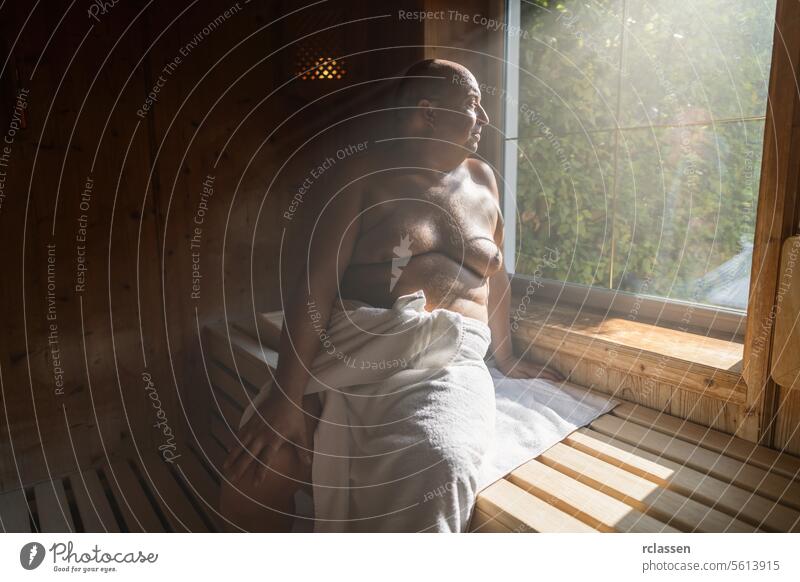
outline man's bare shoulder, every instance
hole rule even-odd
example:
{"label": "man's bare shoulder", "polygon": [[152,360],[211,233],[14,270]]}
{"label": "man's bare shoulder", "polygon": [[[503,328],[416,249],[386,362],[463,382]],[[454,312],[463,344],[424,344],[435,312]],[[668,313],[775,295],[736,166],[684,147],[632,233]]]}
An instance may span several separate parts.
{"label": "man's bare shoulder", "polygon": [[499,194],[495,175],[489,164],[481,160],[474,158],[469,158],[464,162],[467,168],[473,181],[488,188],[496,200],[499,200]]}
{"label": "man's bare shoulder", "polygon": [[489,191],[496,211],[497,222],[496,231],[496,242],[501,245],[503,237],[504,220],[500,206],[500,198],[495,175],[491,167],[485,162],[481,160],[473,158],[468,158],[465,162],[470,173],[471,178],[474,182],[483,186]]}

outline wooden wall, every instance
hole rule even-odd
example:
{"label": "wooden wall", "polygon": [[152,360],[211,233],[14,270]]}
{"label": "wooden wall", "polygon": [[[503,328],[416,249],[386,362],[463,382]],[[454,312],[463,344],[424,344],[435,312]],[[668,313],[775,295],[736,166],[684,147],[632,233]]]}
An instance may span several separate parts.
{"label": "wooden wall", "polygon": [[[154,449],[176,442],[175,455],[192,432],[207,431],[208,382],[204,372],[198,329],[211,320],[252,318],[251,313],[280,307],[277,268],[281,236],[301,236],[311,210],[289,225],[282,214],[310,168],[336,148],[371,137],[382,127],[370,111],[384,104],[392,78],[423,56],[423,24],[397,22],[394,5],[339,0],[310,8],[288,1],[122,2],[90,16],[91,3],[60,0],[34,6],[22,1],[5,2],[0,10],[0,34],[6,66],[0,74],[0,130],[4,135],[25,101],[24,128],[16,129],[10,153],[0,164],[2,248],[3,332],[0,341],[0,489],[9,489],[82,466],[112,450],[125,433],[136,447]],[[329,57],[345,55],[349,74],[341,81],[290,82],[299,45]],[[283,256],[287,277],[302,266],[302,257]],[[416,2],[396,3],[413,10]],[[53,261],[48,282],[48,257]]]}
{"label": "wooden wall", "polygon": [[[83,9],[63,15],[66,3],[53,3],[32,12],[25,3],[10,3],[3,7],[2,25],[8,59],[2,73],[3,117],[0,129],[7,137],[19,96],[26,96],[24,122],[13,138],[0,218],[3,237],[3,330],[0,353],[3,414],[0,424],[0,484],[4,489],[87,463],[115,446],[128,421],[145,411],[140,378],[143,354],[164,352],[158,305],[153,301],[159,290],[156,211],[152,195],[146,199],[150,150],[146,128],[139,127],[135,113],[145,84],[142,68],[134,66],[142,52],[142,26],[139,20],[123,35],[122,31],[134,19],[127,5],[95,24]],[[139,334],[138,297],[149,298],[142,303],[142,331],[148,339],[143,345]],[[79,259],[86,268],[82,289],[78,277]],[[165,407],[178,415],[164,391]],[[113,67],[103,61],[112,54]]]}
{"label": "wooden wall", "polygon": [[425,0],[425,10],[442,16],[427,21],[425,28],[425,57],[453,60],[467,66],[473,73],[481,86],[482,94],[482,103],[490,120],[489,126],[482,132],[481,145],[478,155],[493,167],[498,175],[502,175],[502,154],[504,142],[503,132],[505,48],[505,36],[502,28],[493,28],[492,24],[505,22],[505,2],[498,0],[463,0],[456,2],[445,0]]}
{"label": "wooden wall", "polygon": [[[800,390],[796,383],[792,388],[777,386],[770,377],[770,361],[774,362],[773,351],[798,353],[800,345],[774,345],[775,317],[783,318],[789,327],[797,326],[799,314],[789,308],[789,301],[783,302],[782,312],[774,309],[783,293],[779,259],[782,243],[790,236],[800,233],[800,91],[796,81],[800,76],[800,3],[787,0],[780,0],[777,15],[780,33],[776,34],[765,140],[764,165],[757,219],[757,236],[752,269],[760,275],[751,282],[751,300],[748,308],[752,321],[752,330],[748,330],[753,341],[766,335],[766,349],[746,351],[745,356],[751,364],[748,371],[748,381],[755,397],[764,392],[766,412],[761,431],[764,438],[774,448],[800,454]],[[795,273],[793,285],[797,288],[797,277]]]}

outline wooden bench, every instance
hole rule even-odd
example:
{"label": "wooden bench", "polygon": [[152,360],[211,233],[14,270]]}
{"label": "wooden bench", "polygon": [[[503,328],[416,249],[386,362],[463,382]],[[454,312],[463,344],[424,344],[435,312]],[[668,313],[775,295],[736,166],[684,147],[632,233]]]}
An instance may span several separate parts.
{"label": "wooden bench", "polygon": [[[800,531],[800,459],[635,404],[624,403],[486,489],[478,498],[472,529],[476,531],[571,531],[692,532],[759,531],[782,532]],[[268,368],[277,364],[275,320],[261,318],[258,322],[259,343],[254,330],[238,325],[207,326],[204,337],[207,368],[212,387],[212,408],[211,435],[224,449],[234,445],[230,426],[236,427],[246,404],[269,377]]]}
{"label": "wooden bench", "polygon": [[[484,490],[478,498],[471,530],[482,532],[743,532],[747,531],[800,532],[800,459],[637,405],[624,403]],[[274,350],[260,346],[253,334],[241,327],[218,324],[203,330],[204,364],[209,379],[211,404],[210,430],[201,434],[197,442],[187,444],[173,464],[166,463],[156,453],[146,454],[127,443],[103,464],[14,491],[0,493],[0,526],[8,532],[222,531],[223,518],[217,513],[221,463],[235,442],[234,434],[248,398],[252,398],[277,362]],[[259,323],[262,340],[274,344],[278,337],[268,320]]]}
{"label": "wooden bench", "polygon": [[214,466],[223,462],[225,451],[211,439],[202,447],[184,447],[173,464],[167,463],[158,454],[135,450],[127,441],[102,464],[13,491],[0,493],[0,523],[4,532],[208,532],[223,531],[221,517],[218,513],[219,476]]}

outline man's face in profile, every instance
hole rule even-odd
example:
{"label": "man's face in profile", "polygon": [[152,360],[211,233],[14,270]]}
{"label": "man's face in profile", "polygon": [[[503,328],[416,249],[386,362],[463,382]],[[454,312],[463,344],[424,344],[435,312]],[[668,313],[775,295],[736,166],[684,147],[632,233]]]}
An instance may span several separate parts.
{"label": "man's face in profile", "polygon": [[489,119],[481,104],[481,94],[478,83],[472,75],[468,73],[466,75],[452,74],[452,90],[447,92],[443,98],[435,103],[436,115],[432,123],[434,138],[466,148],[470,152],[477,151],[482,128],[488,123]]}

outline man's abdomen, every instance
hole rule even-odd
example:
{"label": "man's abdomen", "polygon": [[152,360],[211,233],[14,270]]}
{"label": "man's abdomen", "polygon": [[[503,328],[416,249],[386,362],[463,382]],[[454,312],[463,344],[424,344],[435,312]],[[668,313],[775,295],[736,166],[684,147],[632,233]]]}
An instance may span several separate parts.
{"label": "man's abdomen", "polygon": [[422,289],[425,293],[427,300],[426,310],[431,311],[437,308],[447,309],[486,323],[488,319],[487,311],[488,291],[487,281],[466,266],[463,261],[455,260],[445,254],[433,251],[404,259],[400,257],[389,262],[363,265],[349,265],[340,284],[340,295],[345,299],[356,299],[377,307],[391,307],[397,297]]}

